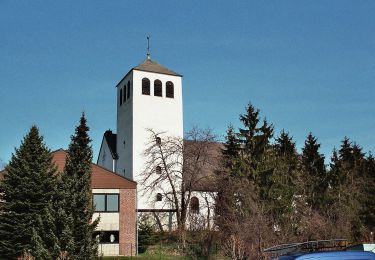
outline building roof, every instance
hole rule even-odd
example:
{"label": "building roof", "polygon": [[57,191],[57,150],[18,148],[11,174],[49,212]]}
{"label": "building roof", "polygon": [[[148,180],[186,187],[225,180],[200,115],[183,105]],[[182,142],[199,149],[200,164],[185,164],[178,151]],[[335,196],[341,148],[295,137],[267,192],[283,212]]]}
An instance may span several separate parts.
{"label": "building roof", "polygon": [[[106,169],[96,164],[92,163],[91,166],[92,170],[91,183],[91,188],[94,189],[135,189],[137,184],[135,181],[130,180],[125,177],[113,172]],[[62,172],[65,166],[67,154],[66,150],[60,149],[59,150],[52,152],[53,158],[53,162],[57,165],[58,171]]]}
{"label": "building roof", "polygon": [[175,76],[181,76],[179,77],[183,76],[169,69],[158,63],[157,62],[150,59],[147,59],[142,62],[142,63],[132,69],[137,70],[157,73],[170,75]]}
{"label": "building roof", "polygon": [[121,82],[134,70],[149,72],[157,73],[175,76],[182,77],[182,75],[176,72],[169,69],[155,61],[148,58],[147,59],[142,62],[142,63],[131,69],[129,71],[118,83],[116,86],[117,88]]}
{"label": "building roof", "polygon": [[[205,142],[199,141],[185,140],[184,143],[186,156],[185,157],[185,161],[187,169],[185,177],[185,181],[191,181],[191,187],[192,191],[207,192],[213,192],[217,191],[217,179],[216,172],[219,168],[222,157],[222,150],[224,147],[222,143],[218,142]],[[200,159],[201,163],[197,166],[197,155],[193,154],[200,150],[202,154]],[[188,162],[192,160],[195,162]],[[190,169],[188,168],[192,165]],[[192,153],[192,155],[188,154]]]}
{"label": "building roof", "polygon": [[117,135],[113,133],[112,132],[111,130],[107,130],[104,134],[104,138],[106,141],[110,150],[111,154],[113,159],[117,160],[118,158],[117,150],[116,145],[116,139]]}
{"label": "building roof", "polygon": [[[96,164],[92,163],[91,166],[92,170],[91,181],[91,188],[94,189],[136,189],[137,183],[134,181],[130,180],[123,176],[119,175],[100,166]],[[68,155],[66,151],[62,149],[60,149],[52,152],[52,161],[56,166],[59,173],[63,172],[65,166],[67,155]],[[7,172],[4,170],[0,172],[0,180],[2,180]]]}

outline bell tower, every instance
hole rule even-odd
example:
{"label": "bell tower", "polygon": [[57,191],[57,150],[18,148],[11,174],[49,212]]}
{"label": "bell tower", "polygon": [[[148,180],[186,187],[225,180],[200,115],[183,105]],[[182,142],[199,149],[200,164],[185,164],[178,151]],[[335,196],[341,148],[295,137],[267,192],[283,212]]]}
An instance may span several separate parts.
{"label": "bell tower", "polygon": [[[167,135],[181,137],[183,137],[182,75],[179,74],[163,66],[151,59],[148,46],[147,58],[140,64],[130,70],[116,86],[117,96],[117,126],[116,149],[118,158],[115,164],[115,172],[137,182],[138,182],[138,190],[141,189],[141,175],[144,165],[144,158],[143,154],[150,137],[147,129],[151,129],[157,132],[163,132]],[[138,205],[139,209],[145,209],[150,208],[146,200],[138,196]]]}

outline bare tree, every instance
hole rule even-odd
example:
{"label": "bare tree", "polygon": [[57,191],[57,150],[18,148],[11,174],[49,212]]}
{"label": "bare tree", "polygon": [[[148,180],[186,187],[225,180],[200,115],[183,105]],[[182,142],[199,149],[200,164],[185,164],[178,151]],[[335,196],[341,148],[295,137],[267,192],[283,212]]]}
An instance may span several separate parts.
{"label": "bare tree", "polygon": [[174,210],[176,215],[177,226],[181,239],[185,244],[186,225],[189,206],[193,191],[202,186],[213,181],[214,175],[213,170],[217,159],[212,156],[212,150],[217,145],[215,136],[210,129],[203,129],[194,128],[186,134],[186,140],[179,137],[168,136],[165,132],[156,132],[152,129],[148,129],[150,136],[144,152],[145,159],[145,167],[142,173],[142,185],[144,194],[152,194],[159,193],[163,195],[163,207]]}

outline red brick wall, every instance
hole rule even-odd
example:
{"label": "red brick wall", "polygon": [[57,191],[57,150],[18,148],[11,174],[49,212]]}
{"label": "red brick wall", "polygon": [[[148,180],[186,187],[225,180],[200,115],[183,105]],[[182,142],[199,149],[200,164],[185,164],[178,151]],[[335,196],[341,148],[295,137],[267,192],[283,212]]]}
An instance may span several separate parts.
{"label": "red brick wall", "polygon": [[136,207],[136,189],[120,189],[120,220],[119,225],[120,223],[119,231],[120,235],[119,236],[119,247],[120,255],[130,256],[131,255],[136,255],[136,222],[137,218]]}

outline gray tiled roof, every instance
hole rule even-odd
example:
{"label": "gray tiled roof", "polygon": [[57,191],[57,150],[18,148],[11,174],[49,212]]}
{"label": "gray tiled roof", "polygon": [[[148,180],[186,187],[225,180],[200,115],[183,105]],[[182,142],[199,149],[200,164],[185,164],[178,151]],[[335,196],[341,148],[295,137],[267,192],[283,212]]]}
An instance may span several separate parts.
{"label": "gray tiled roof", "polygon": [[150,59],[146,59],[146,60],[137,66],[132,69],[142,71],[159,73],[164,74],[176,76],[183,76],[169,69]]}

